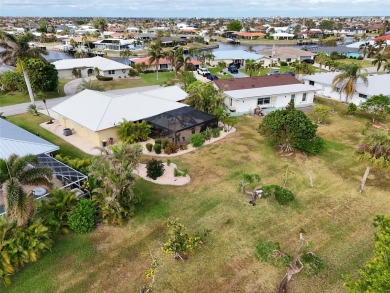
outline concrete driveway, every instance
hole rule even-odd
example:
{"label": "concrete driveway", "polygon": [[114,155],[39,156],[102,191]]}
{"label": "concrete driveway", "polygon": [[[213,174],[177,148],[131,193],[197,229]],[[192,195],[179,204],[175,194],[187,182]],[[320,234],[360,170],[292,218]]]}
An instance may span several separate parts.
{"label": "concrete driveway", "polygon": [[233,76],[233,78],[242,78],[247,77],[249,76],[239,71],[238,73],[230,73],[226,67],[224,70],[223,68],[223,72],[224,72]]}

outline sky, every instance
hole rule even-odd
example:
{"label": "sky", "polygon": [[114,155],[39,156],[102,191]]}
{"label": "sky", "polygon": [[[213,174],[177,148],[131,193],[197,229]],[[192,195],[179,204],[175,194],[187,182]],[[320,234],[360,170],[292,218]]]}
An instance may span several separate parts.
{"label": "sky", "polygon": [[238,17],[257,17],[280,16],[300,17],[321,16],[390,16],[390,0],[240,0],[194,0],[190,1],[180,0],[116,0],[112,1],[102,0],[0,0],[0,16],[41,16],[54,17],[67,16],[71,17],[86,16],[94,17],[98,16],[107,17]]}

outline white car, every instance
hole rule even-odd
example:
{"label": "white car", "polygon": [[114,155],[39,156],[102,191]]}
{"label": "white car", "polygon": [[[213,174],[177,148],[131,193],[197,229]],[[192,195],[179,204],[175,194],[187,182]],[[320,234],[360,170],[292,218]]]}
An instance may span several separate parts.
{"label": "white car", "polygon": [[198,68],[197,71],[197,73],[203,76],[211,75],[210,74],[210,73],[208,69],[206,68]]}

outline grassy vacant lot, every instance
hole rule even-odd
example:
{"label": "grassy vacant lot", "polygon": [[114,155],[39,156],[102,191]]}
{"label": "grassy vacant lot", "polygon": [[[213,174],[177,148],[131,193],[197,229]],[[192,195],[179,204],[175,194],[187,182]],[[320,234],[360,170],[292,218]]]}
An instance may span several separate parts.
{"label": "grassy vacant lot", "polygon": [[[16,92],[0,92],[0,107],[17,104],[29,102],[30,100],[28,93],[18,92],[14,91]],[[58,92],[46,92],[45,94],[48,99],[52,98],[61,97],[65,95],[64,92],[64,84],[70,81],[67,79],[59,79],[59,81]]]}
{"label": "grassy vacant lot", "polygon": [[48,116],[41,114],[38,116],[34,116],[29,113],[26,113],[7,117],[7,120],[25,129],[34,134],[39,134],[43,138],[47,140],[60,147],[60,153],[69,156],[82,158],[88,156],[89,156],[77,148],[65,141],[60,138],[54,134],[39,126],[40,124],[49,120]]}
{"label": "grassy vacant lot", "polygon": [[[264,68],[259,71],[254,72],[253,71],[252,76],[263,76],[270,72],[270,70],[278,70],[282,73],[290,71],[292,71],[292,68],[289,66],[281,66],[277,68],[275,67],[271,68],[273,69],[268,68]],[[249,77],[249,72],[246,71],[244,67],[242,67],[241,69],[240,67],[240,72],[241,72],[248,75]]]}
{"label": "grassy vacant lot", "polygon": [[[268,141],[257,133],[256,129],[262,118],[240,117],[236,132],[223,140],[180,157],[170,158],[181,168],[188,168],[192,181],[186,186],[180,187],[160,186],[140,179],[137,184],[143,195],[134,217],[123,227],[100,226],[92,233],[85,235],[69,235],[58,241],[54,248],[36,263],[27,266],[17,274],[11,287],[0,288],[1,292],[138,292],[140,286],[146,283],[144,272],[150,265],[149,251],[157,256],[160,266],[156,279],[156,292],[236,292],[275,292],[278,284],[285,272],[285,268],[276,268],[255,258],[255,245],[261,241],[278,241],[286,252],[293,253],[300,231],[304,229],[306,238],[313,242],[315,252],[325,260],[326,267],[322,274],[315,278],[307,277],[303,271],[293,279],[290,292],[344,292],[341,274],[355,274],[360,266],[371,257],[373,228],[372,223],[374,215],[388,213],[390,202],[390,175],[388,170],[372,169],[364,193],[357,193],[359,182],[367,163],[357,160],[355,149],[361,136],[360,131],[369,119],[363,115],[352,117],[345,116],[345,105],[334,104],[336,114],[332,114],[328,124],[319,127],[319,134],[326,139],[326,148],[321,155],[308,158],[304,163],[294,156],[281,158]],[[169,217],[178,217],[191,232],[207,229],[212,231],[207,243],[186,261],[176,261],[161,252],[160,246],[166,239],[166,229],[164,223]],[[249,198],[236,191],[241,172],[257,173],[261,176],[263,184],[283,184],[286,164],[290,168],[287,187],[295,193],[297,202],[287,207],[281,207],[273,199],[261,199],[255,207],[248,204]],[[310,187],[306,169],[313,174],[314,188]]]}
{"label": "grassy vacant lot", "polygon": [[373,67],[372,61],[368,60],[364,60],[350,59],[338,59],[340,60],[335,60],[338,62],[348,64],[354,63],[359,64],[361,64],[363,68],[369,67]]}

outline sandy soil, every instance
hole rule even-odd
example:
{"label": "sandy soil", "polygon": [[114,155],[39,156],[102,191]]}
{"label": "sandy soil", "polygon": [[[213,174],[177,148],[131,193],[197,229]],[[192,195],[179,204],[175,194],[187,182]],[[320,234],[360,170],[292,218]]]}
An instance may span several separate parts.
{"label": "sandy soil", "polygon": [[172,162],[169,166],[165,163],[163,163],[164,167],[164,171],[163,175],[155,180],[152,179],[148,177],[147,176],[146,164],[138,164],[137,168],[132,172],[146,180],[157,184],[166,185],[174,185],[179,186],[184,185],[189,183],[191,179],[189,175],[183,176],[174,177],[174,170],[178,166]]}

